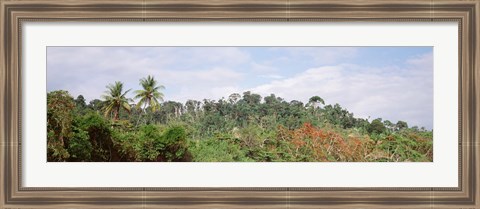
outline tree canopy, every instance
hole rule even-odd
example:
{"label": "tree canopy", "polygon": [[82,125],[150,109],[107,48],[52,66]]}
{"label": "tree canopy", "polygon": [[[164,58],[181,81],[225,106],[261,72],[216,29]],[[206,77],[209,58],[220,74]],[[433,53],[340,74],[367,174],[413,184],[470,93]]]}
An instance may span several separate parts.
{"label": "tree canopy", "polygon": [[325,161],[360,162],[433,161],[433,132],[416,126],[409,128],[406,121],[393,122],[379,118],[371,121],[357,117],[339,104],[328,104],[319,96],[313,95],[306,104],[297,100],[288,101],[272,93],[265,97],[250,91],[228,95],[227,99],[223,98],[217,100],[207,99],[199,100],[189,99],[184,103],[168,100],[164,102],[163,88],[152,75],[139,80],[139,90],[134,91],[136,102],[127,96],[131,89],[125,90],[121,81],[107,85],[105,93],[101,98],[87,102],[81,94],[75,98],[66,91],[52,91],[47,94],[47,134],[47,161],[82,161],[86,162],[139,161],[150,161],[167,162],[176,161],[211,162],[317,162]]}

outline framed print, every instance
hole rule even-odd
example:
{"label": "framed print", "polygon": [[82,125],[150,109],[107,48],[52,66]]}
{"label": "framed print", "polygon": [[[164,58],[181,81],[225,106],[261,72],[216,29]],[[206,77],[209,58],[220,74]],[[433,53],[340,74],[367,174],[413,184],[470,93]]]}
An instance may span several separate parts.
{"label": "framed print", "polygon": [[315,1],[122,1],[118,0],[92,1],[5,1],[0,2],[1,107],[0,132],[2,136],[0,205],[4,208],[343,208],[479,208],[478,121],[479,1]]}

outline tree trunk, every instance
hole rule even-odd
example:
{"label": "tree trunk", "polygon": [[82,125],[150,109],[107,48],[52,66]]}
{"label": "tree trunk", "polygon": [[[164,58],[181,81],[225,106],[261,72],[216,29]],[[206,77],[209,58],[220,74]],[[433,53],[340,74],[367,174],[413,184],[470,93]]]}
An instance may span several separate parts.
{"label": "tree trunk", "polygon": [[118,120],[119,118],[119,108],[116,108],[116,110],[114,114],[114,120]]}

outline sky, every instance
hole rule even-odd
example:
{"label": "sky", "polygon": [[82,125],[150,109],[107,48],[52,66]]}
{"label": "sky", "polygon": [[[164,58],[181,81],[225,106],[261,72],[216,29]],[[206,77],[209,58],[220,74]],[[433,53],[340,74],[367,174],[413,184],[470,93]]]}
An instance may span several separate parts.
{"label": "sky", "polygon": [[47,47],[47,92],[58,90],[67,90],[75,98],[79,95],[83,95],[87,101],[100,98],[109,83],[120,81],[124,83],[124,89],[133,89],[128,96],[134,98],[133,91],[141,88],[138,83],[141,78],[151,75],[164,87],[164,101],[175,101],[185,103],[189,98],[198,100],[228,98],[229,94],[249,91],[266,97],[272,93],[288,101],[297,100],[307,103],[310,97],[317,95],[323,98],[327,104],[339,104],[353,113],[355,117],[364,118],[389,120],[395,123],[399,120],[405,121],[411,126],[417,126],[432,129],[433,125],[433,47],[428,47]]}

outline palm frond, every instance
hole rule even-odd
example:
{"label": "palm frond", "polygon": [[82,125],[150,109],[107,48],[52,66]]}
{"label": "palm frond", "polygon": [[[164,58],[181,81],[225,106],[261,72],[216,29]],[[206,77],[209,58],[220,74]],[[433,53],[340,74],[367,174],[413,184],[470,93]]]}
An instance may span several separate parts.
{"label": "palm frond", "polygon": [[159,104],[159,100],[163,101],[163,93],[159,92],[159,90],[166,88],[162,85],[157,85],[157,81],[155,80],[154,76],[148,75],[147,77],[140,79],[140,85],[141,85],[143,89],[134,91],[135,95],[134,99],[140,99],[137,105],[137,108],[146,105],[150,106],[154,111]]}
{"label": "palm frond", "polygon": [[131,110],[131,109],[130,105],[127,103],[122,103],[122,105],[123,109],[125,109],[129,114]]}

